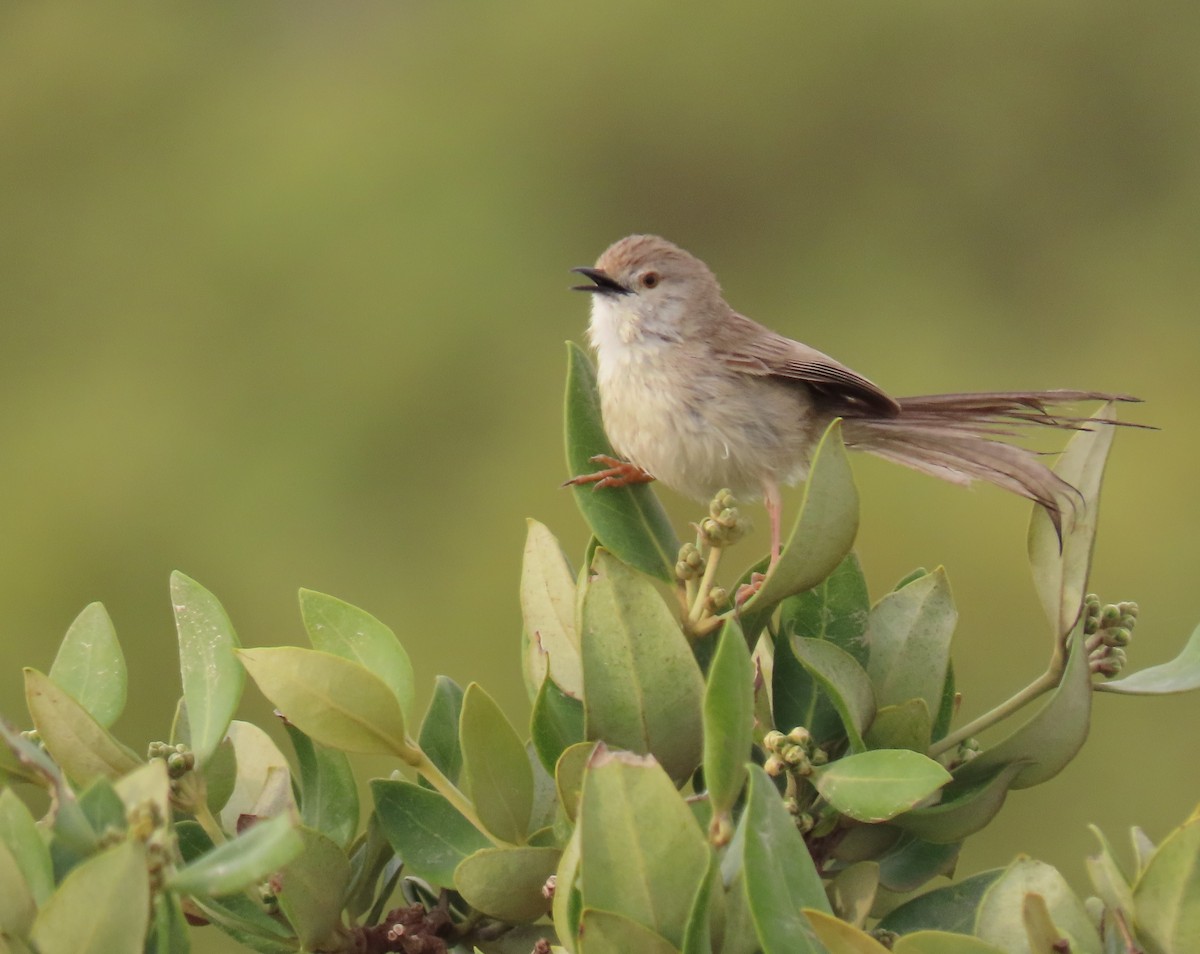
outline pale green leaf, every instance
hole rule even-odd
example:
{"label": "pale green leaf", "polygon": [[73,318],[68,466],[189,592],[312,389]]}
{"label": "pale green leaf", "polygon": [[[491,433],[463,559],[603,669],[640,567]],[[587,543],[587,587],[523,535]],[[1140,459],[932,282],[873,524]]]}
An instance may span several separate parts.
{"label": "pale green leaf", "polygon": [[1101,691],[1139,695],[1159,695],[1190,691],[1200,687],[1200,626],[1196,626],[1180,654],[1169,662],[1133,673],[1120,679],[1098,683],[1095,688]]}
{"label": "pale green leaf", "polygon": [[580,954],[671,954],[679,954],[679,949],[658,934],[634,920],[617,913],[586,907],[582,913],[580,932],[581,936]]}
{"label": "pale green leaf", "polygon": [[979,938],[1013,954],[1043,954],[1031,948],[1022,913],[1025,897],[1030,894],[1040,895],[1045,901],[1047,913],[1059,930],[1070,936],[1075,942],[1071,947],[1072,954],[1102,954],[1101,942],[1083,903],[1072,891],[1059,872],[1047,864],[1022,857],[1014,861],[983,895],[977,914],[975,933]]}
{"label": "pale green leaf", "polygon": [[1200,808],[1182,826],[1169,834],[1160,844],[1134,886],[1133,899],[1137,932],[1151,954],[1192,954],[1200,934]]}
{"label": "pale green leaf", "polygon": [[494,700],[476,683],[471,683],[465,692],[460,719],[460,742],[463,758],[464,790],[474,803],[479,818],[494,836],[511,844],[523,843],[529,831],[533,801],[533,775],[523,742]]}
{"label": "pale green leaf", "polygon": [[324,834],[342,849],[348,847],[358,830],[359,811],[358,790],[349,759],[343,752],[316,744],[292,724],[285,724],[297,757],[301,823],[308,828]]}
{"label": "pale green leaf", "polygon": [[272,781],[281,777],[289,782],[282,787],[286,801],[281,810],[288,811],[295,808],[290,782],[290,766],[286,758],[270,736],[263,730],[252,723],[235,720],[229,724],[227,739],[232,748],[238,769],[233,788],[219,815],[222,829],[231,834],[237,832],[239,819],[243,815],[261,815],[268,802],[278,793],[278,782]]}
{"label": "pale green leaf", "polygon": [[710,665],[704,701],[704,777],[715,822],[732,825],[728,817],[746,782],[746,763],[749,758],[754,735],[754,667],[742,630],[732,618],[722,628],[716,653]]}
{"label": "pale green leaf", "polygon": [[557,869],[561,854],[560,849],[548,847],[483,848],[464,859],[455,870],[454,885],[471,906],[487,915],[508,922],[529,922],[547,914],[551,905],[549,894],[545,890],[548,879]]}
{"label": "pale green leaf", "polygon": [[808,919],[814,932],[829,954],[887,954],[888,949],[857,927],[823,911],[809,908],[803,912]]}
{"label": "pale green leaf", "polygon": [[381,828],[409,872],[442,887],[452,886],[455,867],[467,856],[491,844],[486,836],[476,828],[440,794],[407,781],[375,779],[370,783]]}
{"label": "pale green leaf", "polygon": [[281,909],[306,950],[320,950],[330,945],[335,926],[339,924],[343,897],[351,876],[350,864],[343,850],[327,836],[310,828],[300,827],[295,830],[303,844],[302,851],[280,869],[274,879],[277,889],[275,893]]}
{"label": "pale green leaf", "polygon": [[43,904],[53,891],[54,879],[50,854],[32,815],[22,799],[10,788],[4,788],[0,793],[0,840],[10,848],[23,877],[38,904]]}
{"label": "pale green leaf", "polygon": [[[875,694],[867,673],[850,654],[831,642],[793,637],[789,643],[791,653],[812,677],[839,716],[853,753],[865,750],[863,733],[876,715]],[[781,729],[786,731],[795,726],[786,726]]]}
{"label": "pale green leaf", "polygon": [[265,879],[299,855],[305,845],[289,816],[282,815],[253,825],[242,834],[216,847],[173,873],[167,880],[167,887],[181,893],[218,897],[240,891]]}
{"label": "pale green leaf", "polygon": [[814,770],[813,780],[818,791],[837,810],[858,820],[873,823],[887,820],[908,810],[934,793],[951,779],[950,773],[938,763],[921,754],[903,749],[881,749],[846,756]]}
{"label": "pale green leaf", "polygon": [[576,591],[575,577],[557,540],[545,525],[529,518],[523,557],[520,596],[526,643],[523,659],[526,684],[531,694],[536,693],[543,684],[548,672],[553,682],[567,695],[579,700],[582,694],[582,665],[580,644],[575,615]]}
{"label": "pale green leaf", "polygon": [[121,713],[126,702],[127,682],[126,663],[110,617],[101,603],[95,601],[84,608],[69,627],[49,672],[49,677],[72,696],[101,726],[109,727]]}

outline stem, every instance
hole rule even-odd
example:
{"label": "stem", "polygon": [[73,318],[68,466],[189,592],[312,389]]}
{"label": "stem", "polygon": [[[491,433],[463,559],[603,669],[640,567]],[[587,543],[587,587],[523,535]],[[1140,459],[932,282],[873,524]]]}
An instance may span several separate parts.
{"label": "stem", "polygon": [[496,847],[510,847],[508,843],[493,836],[478,816],[473,805],[463,794],[438,768],[418,746],[412,745],[412,749],[418,758],[408,763],[419,773],[461,814],[477,828]]}
{"label": "stem", "polygon": [[710,552],[694,603],[688,616],[689,621],[693,624],[698,623],[704,611],[704,605],[712,585],[723,548],[713,547]]}
{"label": "stem", "polygon": [[1063,671],[1062,663],[1055,665],[1060,655],[1056,652],[1050,666],[1044,673],[1023,689],[1009,699],[950,734],[931,746],[927,753],[932,758],[948,750],[1012,714],[1039,696],[1059,685]]}
{"label": "stem", "polygon": [[219,824],[211,812],[205,801],[200,801],[192,806],[192,813],[194,818],[215,845],[220,845],[227,840]]}

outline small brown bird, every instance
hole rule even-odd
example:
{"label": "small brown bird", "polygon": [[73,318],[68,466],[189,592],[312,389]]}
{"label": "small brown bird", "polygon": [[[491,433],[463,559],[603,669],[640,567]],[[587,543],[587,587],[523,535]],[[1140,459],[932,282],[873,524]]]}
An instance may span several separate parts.
{"label": "small brown bird", "polygon": [[842,418],[845,444],[960,485],[981,478],[1043,505],[1060,534],[1062,515],[1078,494],[1027,448],[1004,443],[1014,425],[1040,425],[1077,430],[1082,419],[1051,414],[1049,406],[1080,401],[1138,400],[1127,395],[1073,390],[966,393],[893,398],[868,379],[817,350],[780,335],[732,310],[710,268],[694,256],[657,235],[632,235],[612,244],[592,267],[574,268],[593,282],[575,289],[593,293],[589,337],[598,358],[598,382],[604,427],[614,447],[624,459],[595,458],[607,468],[569,482],[611,486],[657,479],[692,498],[707,500],[723,487],[745,499],[763,498],[771,525],[771,566],[778,560],[781,540],[779,487],[805,479],[815,445],[833,418]]}

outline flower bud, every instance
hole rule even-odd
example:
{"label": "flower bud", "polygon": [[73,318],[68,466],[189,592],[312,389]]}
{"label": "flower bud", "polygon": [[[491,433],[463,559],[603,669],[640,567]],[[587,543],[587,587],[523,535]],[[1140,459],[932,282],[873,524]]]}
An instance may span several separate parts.
{"label": "flower bud", "polygon": [[797,726],[790,731],[787,735],[788,740],[798,745],[807,746],[811,744],[812,740],[811,733],[804,726]]}
{"label": "flower bud", "polygon": [[788,737],[778,730],[771,730],[764,734],[763,744],[765,749],[770,752],[774,753],[778,751],[782,743],[786,741]]}
{"label": "flower bud", "polygon": [[1116,605],[1108,604],[1101,609],[1100,618],[1100,622],[1103,627],[1108,627],[1118,623],[1122,614],[1120,610]]}
{"label": "flower bud", "polygon": [[1104,641],[1106,645],[1114,647],[1124,647],[1130,642],[1131,633],[1129,629],[1122,627],[1118,627],[1108,631]]}
{"label": "flower bud", "polygon": [[776,755],[771,755],[766,760],[763,767],[765,772],[772,777],[778,777],[785,769],[785,763]]}

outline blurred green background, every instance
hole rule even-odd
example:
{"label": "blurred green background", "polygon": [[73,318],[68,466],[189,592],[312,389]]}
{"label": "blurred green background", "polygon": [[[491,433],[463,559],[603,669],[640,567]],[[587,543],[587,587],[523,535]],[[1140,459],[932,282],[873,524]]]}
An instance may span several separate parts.
{"label": "blurred green background", "polygon": [[[579,555],[587,536],[562,481],[560,406],[566,337],[582,341],[587,309],[567,273],[628,232],[659,231],[709,261],[737,309],[840,358],[895,393],[1046,387],[1110,388],[1145,397],[1129,414],[1163,430],[1119,434],[1109,472],[1093,584],[1106,599],[1141,602],[1134,667],[1171,658],[1200,618],[1197,560],[1200,379],[1200,5],[1191,2],[765,3],[737,9],[618,1],[595,8],[547,0],[509,3],[8,5],[0,13],[0,712],[22,716],[20,665],[48,668],[63,630],[89,600],[107,604],[130,658],[132,700],[117,729],[136,749],[166,734],[179,683],[166,577],[178,567],[220,595],[247,645],[301,640],[295,589],[315,587],[370,609],[401,634],[427,692],[436,673],[483,681],[518,722],[527,711],[519,674],[517,583],[526,515],[543,520]],[[962,613],[955,658],[968,716],[989,707],[1041,671],[1049,647],[1023,554],[1028,507],[991,487],[967,492],[871,459],[855,458],[864,504],[859,550],[876,597],[913,566],[947,564]],[[1060,866],[1082,889],[1089,820],[1117,836],[1136,823],[1158,839],[1191,810],[1200,794],[1194,748],[1200,696],[1147,700],[1101,696],[1089,747],[1058,780],[1012,797],[1000,819],[966,848],[962,871],[999,864],[1026,850]],[[681,528],[698,508],[662,492]],[[759,530],[736,565],[765,549],[764,516]],[[249,689],[243,713],[264,719],[268,710]]]}

